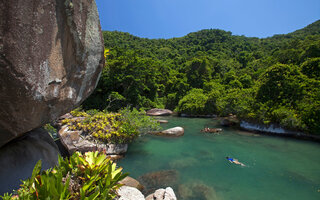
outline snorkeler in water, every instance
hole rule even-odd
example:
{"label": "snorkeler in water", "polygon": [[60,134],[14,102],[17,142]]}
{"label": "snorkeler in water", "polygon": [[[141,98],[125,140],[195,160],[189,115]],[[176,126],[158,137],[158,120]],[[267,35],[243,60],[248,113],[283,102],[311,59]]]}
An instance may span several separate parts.
{"label": "snorkeler in water", "polygon": [[242,163],[237,160],[238,159],[231,158],[227,156],[226,158],[229,162],[243,166],[244,166],[246,165]]}

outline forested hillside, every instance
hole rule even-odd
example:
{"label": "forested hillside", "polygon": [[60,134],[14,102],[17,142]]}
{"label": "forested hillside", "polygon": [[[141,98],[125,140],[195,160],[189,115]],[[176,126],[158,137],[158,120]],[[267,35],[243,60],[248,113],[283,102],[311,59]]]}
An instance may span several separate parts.
{"label": "forested hillside", "polygon": [[110,49],[106,64],[96,91],[83,105],[87,108],[93,108],[115,110],[128,105],[139,108],[163,107],[176,110],[181,113],[194,114],[216,114],[223,116],[232,113],[243,119],[267,124],[276,123],[290,129],[299,130],[310,133],[320,133],[320,20],[302,29],[289,34],[275,36],[263,39],[240,36],[235,36],[230,32],[214,29],[197,31],[180,38],[164,39],[149,39],[141,38],[122,32],[103,32],[106,49]]}

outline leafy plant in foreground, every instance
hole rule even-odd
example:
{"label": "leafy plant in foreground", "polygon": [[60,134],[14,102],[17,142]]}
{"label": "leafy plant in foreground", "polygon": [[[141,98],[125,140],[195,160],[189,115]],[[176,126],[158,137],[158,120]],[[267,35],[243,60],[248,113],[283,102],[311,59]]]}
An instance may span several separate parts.
{"label": "leafy plant in foreground", "polygon": [[59,165],[51,169],[41,172],[41,160],[37,162],[33,171],[31,178],[28,179],[22,182],[21,188],[12,194],[6,194],[1,197],[5,200],[17,200],[24,199],[22,200],[37,199],[59,199],[63,200],[68,199],[74,200],[76,199],[87,200],[104,199],[111,200],[117,196],[116,191],[122,185],[117,183],[128,175],[122,173],[122,168],[117,168],[115,163],[113,163],[105,154],[97,152],[88,152],[83,155],[77,151],[68,159],[63,159],[59,156]]}

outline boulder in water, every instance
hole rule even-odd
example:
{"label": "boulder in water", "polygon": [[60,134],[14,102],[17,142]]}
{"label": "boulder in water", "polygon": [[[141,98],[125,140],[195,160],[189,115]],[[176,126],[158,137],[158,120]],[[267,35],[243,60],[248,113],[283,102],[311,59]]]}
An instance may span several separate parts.
{"label": "boulder in water", "polygon": [[155,135],[161,136],[174,137],[179,137],[184,135],[184,129],[181,127],[173,127],[175,128],[171,128],[163,131],[157,132],[150,132],[150,134]]}

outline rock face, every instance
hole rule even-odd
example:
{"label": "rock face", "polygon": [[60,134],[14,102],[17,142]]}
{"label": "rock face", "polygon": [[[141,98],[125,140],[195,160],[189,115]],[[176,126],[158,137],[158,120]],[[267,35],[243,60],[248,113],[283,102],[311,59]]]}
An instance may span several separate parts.
{"label": "rock face", "polygon": [[106,154],[111,155],[118,155],[126,153],[126,152],[128,148],[128,144],[106,144],[98,142],[92,141],[89,137],[84,135],[82,131],[70,131],[66,125],[60,129],[58,133],[60,140],[63,145],[68,151],[70,155],[77,151],[84,153],[88,151],[104,151]]}
{"label": "rock face", "polygon": [[133,187],[125,186],[120,187],[117,191],[117,192],[119,196],[118,200],[145,200],[144,195],[137,189]]}
{"label": "rock face", "polygon": [[52,167],[57,164],[59,151],[53,140],[47,132],[43,129],[36,129],[29,132],[20,138],[19,138],[0,148],[0,195],[18,188],[21,183],[20,179],[24,180],[30,177],[32,173],[34,166],[39,159],[43,160],[42,161],[42,169],[47,169]]}
{"label": "rock face", "polygon": [[246,130],[253,131],[257,131],[269,133],[284,134],[294,134],[294,132],[287,130],[286,130],[281,127],[277,127],[274,125],[267,126],[251,123],[243,121],[241,121],[240,126],[242,128]]}
{"label": "rock face", "polygon": [[49,0],[44,1],[39,0],[0,1],[0,111],[0,147],[21,135],[55,119],[80,104],[84,99],[90,95],[95,88],[104,63],[103,48],[103,41],[97,8],[94,0],[63,1]]}
{"label": "rock face", "polygon": [[184,135],[184,129],[181,127],[173,127],[175,128],[171,128],[163,131],[157,132],[150,132],[150,134],[161,136],[174,137],[179,137]]}
{"label": "rock face", "polygon": [[148,110],[146,113],[147,115],[152,116],[167,116],[172,114],[174,113],[170,110],[166,109],[162,109],[154,108],[155,109]]}

